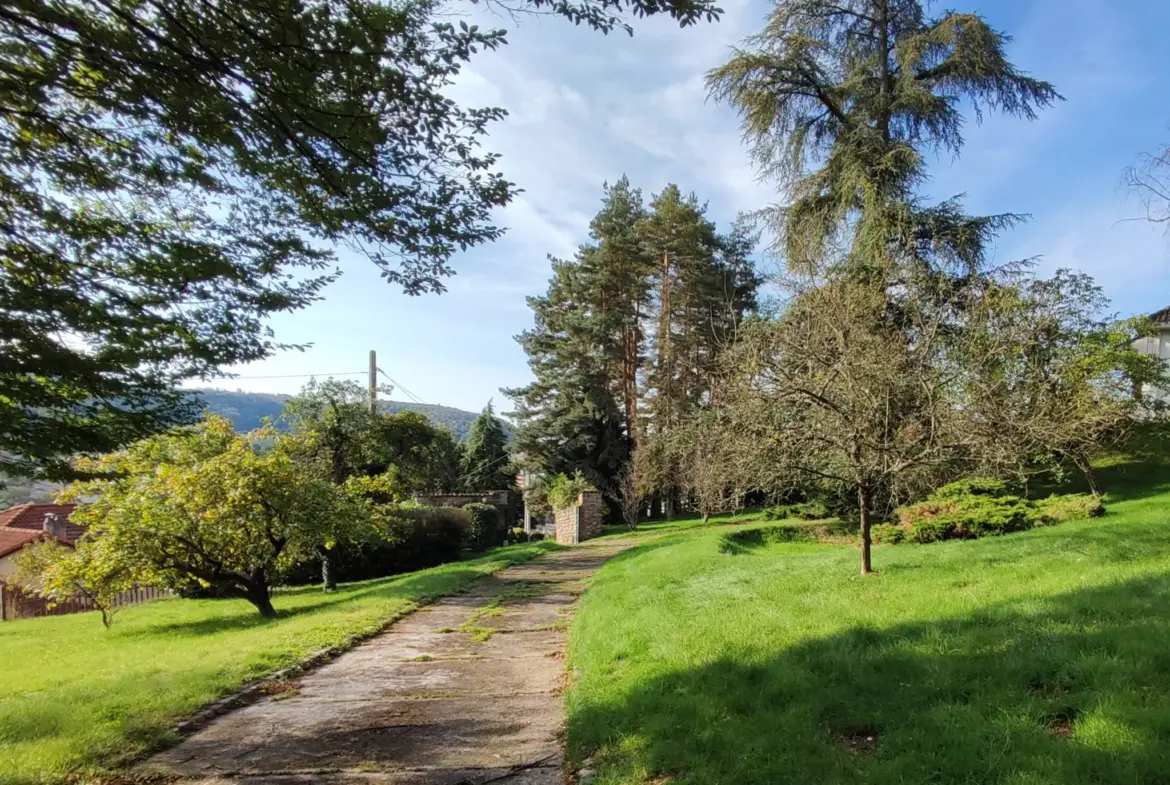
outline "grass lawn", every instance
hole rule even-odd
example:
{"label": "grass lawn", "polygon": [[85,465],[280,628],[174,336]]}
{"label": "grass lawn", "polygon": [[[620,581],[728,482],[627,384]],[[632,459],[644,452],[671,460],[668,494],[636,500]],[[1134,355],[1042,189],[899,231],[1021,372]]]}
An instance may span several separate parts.
{"label": "grass lawn", "polygon": [[617,557],[597,574],[571,630],[569,660],[577,680],[567,696],[569,760],[577,765],[590,756],[599,774],[594,784],[742,785],[788,783],[1000,783],[1013,785],[1170,782],[1170,465],[1115,462],[1102,477],[1114,500],[1105,518],[977,541],[875,547],[876,576],[860,578],[856,548],[809,544],[779,544],[721,552],[725,528],[695,529],[652,541]]}
{"label": "grass lawn", "polygon": [[458,591],[473,580],[556,547],[544,542],[497,549],[477,558],[391,578],[343,585],[328,595],[313,587],[278,591],[273,599],[280,617],[263,620],[251,605],[239,600],[164,600],[120,610],[110,631],[104,630],[96,613],[2,623],[0,631],[0,783],[49,783],[73,772],[96,772],[132,759],[170,738],[174,721],[255,678],[291,664],[321,648],[341,644],[375,630],[427,600]]}

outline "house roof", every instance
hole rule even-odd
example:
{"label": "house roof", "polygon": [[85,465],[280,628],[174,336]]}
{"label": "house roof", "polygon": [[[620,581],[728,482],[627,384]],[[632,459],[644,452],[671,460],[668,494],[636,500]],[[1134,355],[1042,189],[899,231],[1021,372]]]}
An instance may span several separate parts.
{"label": "house roof", "polygon": [[[0,559],[20,550],[30,542],[47,538],[50,536],[41,531],[26,529],[0,528]],[[72,546],[71,542],[59,539],[63,544]]]}
{"label": "house roof", "polygon": [[[43,531],[44,519],[46,514],[54,514],[68,518],[76,508],[76,504],[49,504],[27,503],[0,512],[0,530],[9,529]],[[66,522],[66,540],[75,541],[86,531],[85,527]]]}
{"label": "house roof", "polygon": [[1149,318],[1154,322],[1158,324],[1170,324],[1170,305],[1149,315]]}

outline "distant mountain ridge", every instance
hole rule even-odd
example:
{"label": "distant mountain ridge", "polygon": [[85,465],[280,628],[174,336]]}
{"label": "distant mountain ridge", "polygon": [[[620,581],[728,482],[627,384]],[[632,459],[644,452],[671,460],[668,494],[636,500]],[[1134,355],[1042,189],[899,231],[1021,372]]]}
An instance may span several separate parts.
{"label": "distant mountain ridge", "polygon": [[[206,404],[208,411],[231,419],[238,431],[247,431],[259,427],[265,416],[274,420],[280,417],[291,395],[234,391],[219,389],[205,388],[191,391]],[[379,410],[388,413],[397,413],[403,411],[414,411],[425,415],[435,424],[449,429],[460,442],[465,441],[471,424],[478,414],[455,408],[434,404],[388,401],[379,401]]]}

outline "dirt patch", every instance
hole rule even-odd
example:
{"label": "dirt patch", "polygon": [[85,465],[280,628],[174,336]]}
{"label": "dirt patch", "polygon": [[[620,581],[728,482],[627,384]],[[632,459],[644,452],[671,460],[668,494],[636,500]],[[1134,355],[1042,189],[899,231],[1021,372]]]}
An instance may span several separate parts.
{"label": "dirt patch", "polygon": [[1045,715],[1043,722],[1049,733],[1056,738],[1065,739],[1072,735],[1075,728],[1075,724],[1080,712],[1076,707],[1065,706]]}
{"label": "dirt patch", "polygon": [[837,736],[839,742],[853,753],[860,755],[870,755],[876,751],[880,743],[880,731],[876,728],[867,725],[848,729]]}

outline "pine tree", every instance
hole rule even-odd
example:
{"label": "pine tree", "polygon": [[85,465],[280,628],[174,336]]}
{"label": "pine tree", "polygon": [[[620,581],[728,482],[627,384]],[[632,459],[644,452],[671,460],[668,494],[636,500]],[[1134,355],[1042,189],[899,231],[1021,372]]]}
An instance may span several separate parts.
{"label": "pine tree", "polygon": [[653,261],[637,228],[646,215],[640,190],[631,188],[628,178],[624,176],[613,186],[605,185],[602,209],[590,223],[590,237],[594,245],[583,248],[578,260],[591,292],[598,339],[605,362],[605,385],[611,388],[623,413],[626,436],[632,448],[638,437],[639,381],[644,340],[642,321],[648,300]]}
{"label": "pine tree", "polygon": [[597,347],[602,343],[590,301],[592,293],[580,263],[553,259],[553,278],[545,295],[527,298],[535,318],[535,326],[516,338],[529,357],[529,366],[536,380],[524,387],[504,391],[516,407],[511,416],[517,424],[514,452],[527,465],[548,475],[581,473],[595,488],[609,490],[630,451],[617,399],[613,391],[606,361]]}
{"label": "pine tree", "polygon": [[[728,236],[719,236],[715,224],[705,217],[706,209],[693,194],[684,198],[677,186],[670,185],[654,198],[649,212],[638,228],[643,248],[655,261],[650,278],[651,298],[646,307],[647,358],[641,394],[646,415],[645,434],[661,442],[647,454],[657,457],[651,463],[675,463],[677,456],[662,447],[672,431],[687,422],[699,408],[709,403],[719,355],[732,341],[736,326],[746,311],[753,307],[759,281],[748,258],[756,240],[741,222]],[[678,475],[674,465],[657,465],[653,474],[664,481],[660,489],[668,516],[672,513],[676,490],[669,478]]]}
{"label": "pine tree", "polygon": [[934,18],[927,15],[920,0],[780,0],[763,30],[707,77],[712,96],[730,103],[740,114],[743,129],[762,175],[776,179],[790,202],[775,215],[780,249],[789,266],[819,265],[835,246],[849,248],[849,263],[860,269],[901,264],[933,245],[935,262],[977,270],[988,235],[1014,217],[970,218],[953,201],[924,209],[915,190],[924,181],[928,153],[957,155],[963,142],[961,106],[965,101],[979,118],[989,109],[1033,120],[1037,110],[1061,99],[1051,84],[1027,76],[1006,59],[1004,48],[1009,39],[977,15],[947,11]]}
{"label": "pine tree", "polygon": [[[552,473],[581,471],[593,485],[613,494],[617,476],[637,441],[662,429],[670,418],[681,419],[709,394],[712,359],[732,333],[739,316],[752,304],[757,280],[748,258],[755,239],[741,227],[721,238],[695,198],[683,199],[675,186],[667,189],[649,213],[643,206],[640,193],[624,178],[605,189],[602,207],[590,225],[590,243],[582,246],[573,261],[553,261],[554,276],[546,296],[528,299],[537,321],[534,328],[517,338],[527,353],[536,380],[526,387],[506,392],[516,405],[517,449],[534,467]],[[663,294],[670,305],[661,309]]]}
{"label": "pine tree", "polygon": [[473,491],[502,490],[512,487],[515,475],[511,472],[510,458],[507,451],[507,436],[499,420],[495,417],[491,401],[471,424],[461,467],[461,480],[465,489]]}

